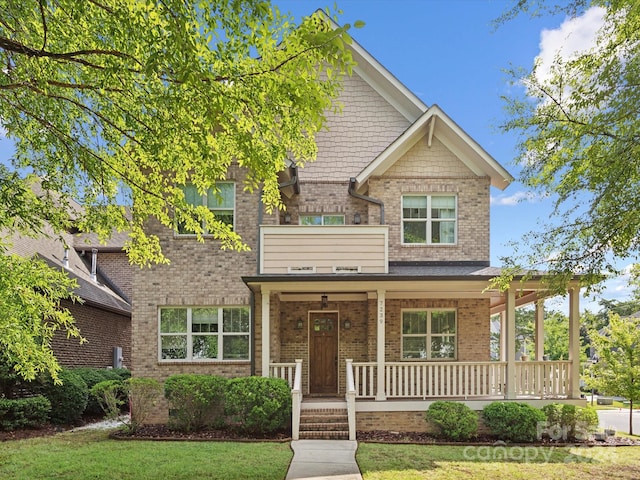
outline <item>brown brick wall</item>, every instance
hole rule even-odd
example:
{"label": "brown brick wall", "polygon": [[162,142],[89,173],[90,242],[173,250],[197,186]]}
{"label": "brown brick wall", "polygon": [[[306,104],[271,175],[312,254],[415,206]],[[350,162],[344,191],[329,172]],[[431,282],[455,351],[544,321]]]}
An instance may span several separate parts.
{"label": "brown brick wall", "polygon": [[65,332],[61,331],[56,332],[52,342],[54,352],[61,365],[69,367],[82,366],[104,368],[113,365],[113,347],[123,347],[124,366],[130,367],[132,359],[131,354],[131,319],[127,316],[117,314],[86,305],[82,305],[63,301],[62,306],[70,310],[82,335],[88,341],[80,345],[77,338],[67,338]]}
{"label": "brown brick wall", "polygon": [[[439,432],[437,428],[425,419],[425,411],[379,412],[357,412],[356,417],[356,431],[374,431],[411,432],[422,432],[435,434]],[[490,433],[488,429],[484,424],[481,415],[479,415],[478,428],[478,433],[482,435]]]}
{"label": "brown brick wall", "polygon": [[99,269],[102,274],[107,277],[109,281],[119,289],[128,299],[132,299],[133,287],[133,274],[135,267],[130,265],[125,251],[117,252],[103,252],[101,250],[98,254],[97,263]]}

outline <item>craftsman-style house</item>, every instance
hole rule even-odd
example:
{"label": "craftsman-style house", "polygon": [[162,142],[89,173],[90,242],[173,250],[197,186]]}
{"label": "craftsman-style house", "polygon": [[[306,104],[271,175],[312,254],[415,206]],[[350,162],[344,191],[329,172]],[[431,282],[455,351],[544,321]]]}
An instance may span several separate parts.
{"label": "craftsman-style house", "polygon": [[[267,215],[261,207],[259,195],[243,191],[244,170],[233,165],[215,201],[187,190],[192,202],[204,202],[231,223],[252,250],[245,252],[221,251],[213,238],[201,243],[187,232],[175,232],[153,223],[149,231],[159,237],[170,264],[135,271],[133,290],[133,374],[162,380],[175,373],[205,373],[229,376],[257,375],[286,377],[294,395],[293,436],[297,439],[300,410],[328,397],[348,406],[349,436],[366,429],[420,430],[424,412],[433,399],[457,399],[478,407],[497,399],[524,399],[532,402],[579,401],[578,286],[570,291],[570,360],[543,362],[542,311],[539,307],[535,361],[515,362],[515,307],[545,298],[538,281],[518,282],[507,293],[487,288],[500,270],[489,266],[490,188],[506,189],[513,177],[439,107],[426,105],[354,41],[350,47],[358,64],[342,92],[343,112],[329,116],[328,130],[318,135],[318,160],[299,169],[294,160],[282,175],[281,188],[286,210]],[[500,362],[490,360],[490,317],[502,312],[502,349]],[[155,419],[167,418],[165,407]]]}

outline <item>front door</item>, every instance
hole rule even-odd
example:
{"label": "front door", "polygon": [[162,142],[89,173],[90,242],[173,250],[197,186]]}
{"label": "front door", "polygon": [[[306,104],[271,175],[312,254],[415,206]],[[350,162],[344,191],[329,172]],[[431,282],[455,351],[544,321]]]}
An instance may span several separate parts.
{"label": "front door", "polygon": [[337,385],[338,347],[338,316],[337,312],[327,313],[320,312],[311,314],[310,335],[310,357],[309,364],[310,372],[309,376],[310,390],[310,394],[337,394],[338,390]]}

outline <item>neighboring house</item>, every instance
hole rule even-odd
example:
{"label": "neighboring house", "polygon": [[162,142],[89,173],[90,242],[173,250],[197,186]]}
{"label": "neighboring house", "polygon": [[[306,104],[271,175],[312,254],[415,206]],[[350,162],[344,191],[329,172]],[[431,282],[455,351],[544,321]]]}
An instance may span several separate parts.
{"label": "neighboring house", "polygon": [[93,235],[83,236],[70,232],[57,235],[47,229],[42,236],[33,238],[16,235],[9,238],[10,244],[8,252],[27,258],[34,256],[40,257],[52,268],[65,270],[68,276],[77,281],[79,287],[73,292],[82,299],[81,304],[63,300],[62,305],[70,311],[81,334],[87,341],[81,345],[78,338],[67,338],[64,331],[57,331],[52,342],[53,351],[60,364],[69,367],[87,366],[100,368],[129,366],[131,359],[131,307],[130,303],[132,271],[122,247],[126,235],[118,234],[111,239],[109,245],[98,245]]}
{"label": "neighboring house", "polygon": [[[286,210],[268,216],[261,207],[259,195],[243,190],[245,171],[233,164],[219,198],[199,196],[187,186],[187,197],[196,203],[203,202],[230,222],[252,250],[245,252],[223,251],[211,237],[202,244],[187,232],[174,232],[152,222],[148,232],[157,235],[171,264],[135,270],[133,289],[133,374],[163,380],[176,373],[201,373],[231,376],[261,375],[285,377],[294,389],[293,437],[297,438],[300,394],[306,409],[319,397],[349,398],[350,438],[358,429],[420,430],[424,426],[423,415],[431,401],[444,398],[465,401],[477,409],[494,399],[521,399],[539,404],[545,401],[579,402],[578,286],[570,290],[571,360],[563,362],[515,362],[515,307],[545,298],[538,281],[516,282],[506,294],[487,287],[500,270],[489,266],[490,188],[506,189],[513,177],[437,106],[428,107],[354,41],[350,47],[358,65],[344,84],[342,114],[329,115],[328,130],[318,134],[318,161],[283,172],[281,187]],[[490,316],[503,311],[502,361],[490,361]],[[542,308],[538,310],[536,360],[542,360]],[[154,421],[167,420],[167,405],[160,406]]]}

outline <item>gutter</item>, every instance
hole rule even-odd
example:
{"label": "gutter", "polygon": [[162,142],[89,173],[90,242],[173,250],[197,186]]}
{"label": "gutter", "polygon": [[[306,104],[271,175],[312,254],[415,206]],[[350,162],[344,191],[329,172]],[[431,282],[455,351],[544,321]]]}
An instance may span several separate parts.
{"label": "gutter", "polygon": [[359,194],[356,191],[356,177],[351,177],[349,181],[349,187],[348,192],[350,196],[375,204],[380,206],[380,225],[385,225],[384,216],[384,204],[381,200],[371,197]]}

